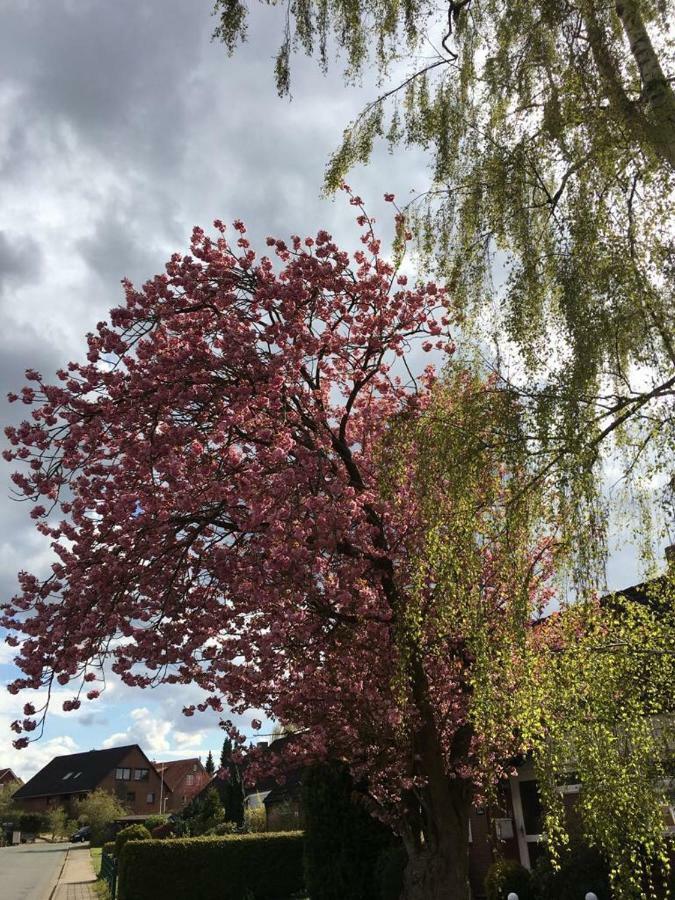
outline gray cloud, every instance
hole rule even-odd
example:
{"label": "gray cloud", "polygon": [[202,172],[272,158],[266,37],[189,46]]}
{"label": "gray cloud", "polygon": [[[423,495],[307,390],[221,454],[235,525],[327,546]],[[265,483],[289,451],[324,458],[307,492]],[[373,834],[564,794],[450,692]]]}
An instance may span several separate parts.
{"label": "gray cloud", "polygon": [[0,297],[11,288],[32,281],[38,280],[41,273],[43,260],[42,252],[38,243],[35,239],[16,232],[10,233],[0,230]]}
{"label": "gray cloud", "polygon": [[[259,251],[267,234],[312,233],[324,226],[349,248],[359,244],[353,209],[342,199],[321,199],[323,169],[345,126],[378,90],[372,80],[345,91],[339,68],[323,79],[313,61],[300,58],[294,64],[293,103],[277,99],[272,72],[283,10],[255,4],[250,13],[250,41],[230,60],[221,46],[210,42],[212,1],[158,0],[24,0],[3,6],[0,45],[0,235],[0,417],[3,425],[26,415],[27,407],[2,403],[5,393],[22,385],[24,368],[35,367],[47,375],[83,351],[83,337],[122,297],[119,281],[126,274],[138,283],[160,271],[172,251],[186,249],[192,225],[243,218]],[[0,494],[0,601],[15,591],[17,569],[39,570],[48,564],[48,544],[35,533],[25,506],[7,500],[9,467],[4,464]],[[385,240],[391,233],[390,208],[381,202],[384,191],[394,191],[404,198],[426,184],[424,155],[378,147],[371,167],[357,169],[349,179],[381,221]],[[214,727],[215,721],[182,718],[179,705],[194,699],[183,689],[151,692],[130,702],[151,706],[183,732]]]}

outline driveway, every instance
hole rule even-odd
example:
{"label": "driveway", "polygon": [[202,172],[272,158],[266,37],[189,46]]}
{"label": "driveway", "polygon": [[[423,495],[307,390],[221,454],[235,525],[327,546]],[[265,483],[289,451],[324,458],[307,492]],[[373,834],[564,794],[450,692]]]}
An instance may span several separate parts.
{"label": "driveway", "polygon": [[68,844],[52,844],[37,842],[18,846],[0,848],[0,896],[13,900],[48,900],[49,895],[63,864]]}

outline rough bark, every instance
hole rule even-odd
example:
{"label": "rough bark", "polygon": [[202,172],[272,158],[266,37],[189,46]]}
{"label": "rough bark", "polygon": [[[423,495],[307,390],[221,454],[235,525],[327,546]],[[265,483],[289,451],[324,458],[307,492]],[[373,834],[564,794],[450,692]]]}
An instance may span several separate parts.
{"label": "rough bark", "polygon": [[409,860],[405,875],[405,886],[402,900],[470,900],[468,828],[472,797],[472,783],[453,775],[455,765],[468,763],[473,731],[468,723],[458,727],[449,752],[444,749],[437,730],[424,667],[418,652],[415,648],[412,653],[411,670],[413,691],[421,719],[420,727],[415,737],[415,757],[418,761],[418,772],[426,781],[420,795],[420,809],[413,814],[415,821],[410,830],[415,839],[406,841]]}
{"label": "rough bark", "polygon": [[471,803],[471,790],[468,784],[458,779],[447,779],[444,788],[436,799],[435,808],[438,818],[430,823],[425,842],[411,851],[408,847],[409,861],[405,874],[404,891],[401,900],[470,900],[469,871],[469,847],[468,832]]}

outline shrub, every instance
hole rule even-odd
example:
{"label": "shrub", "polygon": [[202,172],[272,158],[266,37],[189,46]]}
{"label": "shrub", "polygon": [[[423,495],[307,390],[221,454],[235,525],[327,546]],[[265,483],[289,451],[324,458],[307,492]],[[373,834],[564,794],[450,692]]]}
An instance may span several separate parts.
{"label": "shrub", "polygon": [[33,834],[38,834],[49,830],[49,821],[48,816],[37,812],[33,813],[26,812],[20,815],[18,821],[18,828],[22,833]]}
{"label": "shrub", "polygon": [[573,844],[561,860],[560,870],[555,871],[547,858],[541,859],[536,865],[532,874],[532,882],[537,900],[574,900],[579,897],[583,898],[587,892],[593,891],[600,900],[611,900],[607,866],[597,850],[581,844]]}
{"label": "shrub", "polygon": [[505,900],[512,891],[518,895],[519,900],[535,900],[529,870],[513,860],[498,860],[490,866],[485,879],[485,888],[487,900]]}
{"label": "shrub", "polygon": [[374,819],[358,800],[358,795],[347,767],[341,764],[333,763],[314,766],[306,772],[303,782],[303,803],[305,822],[305,876],[307,891],[313,900],[359,900],[376,897],[375,865],[382,851],[395,843],[394,835],[389,828]]}
{"label": "shrub", "polygon": [[115,856],[119,859],[123,848],[126,843],[131,840],[140,841],[151,839],[151,834],[145,826],[136,824],[128,826],[122,829],[117,835],[115,839]]}
{"label": "shrub", "polygon": [[110,856],[115,857],[115,841],[110,841],[103,844],[102,849],[102,853]]}
{"label": "shrub", "polygon": [[207,791],[205,795],[194,799],[184,811],[184,815],[191,834],[197,836],[213,833],[214,829],[226,820],[225,809],[217,789],[213,787]]}
{"label": "shrub", "polygon": [[302,861],[302,833],[278,833],[271,835],[235,835],[226,837],[155,840],[126,843],[120,859],[118,900],[241,900],[244,896],[258,900],[278,900],[289,897],[303,888]]}
{"label": "shrub", "polygon": [[228,835],[240,833],[240,830],[236,823],[232,821],[225,821],[216,826],[213,830],[213,833],[218,836]]}
{"label": "shrub", "polygon": [[111,827],[114,822],[126,814],[126,810],[117,797],[102,789],[97,789],[82,800],[76,801],[73,807],[74,811],[74,817],[83,825],[88,825],[91,829],[90,846],[101,846],[105,841],[110,839],[111,833]]}
{"label": "shrub", "polygon": [[151,829],[151,837],[158,839],[163,839],[176,834],[175,827],[175,823],[168,821]]}
{"label": "shrub", "polygon": [[145,827],[151,832],[156,828],[165,824],[168,820],[168,816],[161,814],[155,814],[148,816],[144,823]]}
{"label": "shrub", "polygon": [[399,900],[404,887],[404,874],[408,859],[404,846],[394,845],[382,851],[377,860],[374,875],[378,900]]}
{"label": "shrub", "polygon": [[244,816],[244,830],[249,833],[259,833],[267,831],[266,812],[264,806],[253,808],[246,808]]}

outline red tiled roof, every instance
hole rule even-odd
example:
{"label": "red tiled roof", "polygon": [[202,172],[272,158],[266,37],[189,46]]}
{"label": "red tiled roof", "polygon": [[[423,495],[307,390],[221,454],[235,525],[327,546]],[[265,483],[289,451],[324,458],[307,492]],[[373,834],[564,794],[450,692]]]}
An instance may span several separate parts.
{"label": "red tiled roof", "polygon": [[[175,760],[165,762],[154,762],[155,767],[161,776],[163,775],[164,781],[171,791],[175,791],[180,784],[186,793],[197,792],[210,778],[199,758]],[[195,774],[194,784],[190,785],[186,783],[187,775]]]}

